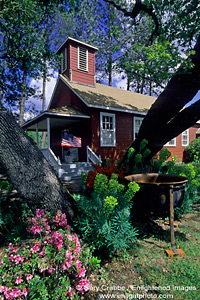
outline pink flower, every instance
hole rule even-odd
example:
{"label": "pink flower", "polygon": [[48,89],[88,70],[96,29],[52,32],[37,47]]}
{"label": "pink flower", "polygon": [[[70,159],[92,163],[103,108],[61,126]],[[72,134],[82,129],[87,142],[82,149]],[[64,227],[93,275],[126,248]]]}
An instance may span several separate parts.
{"label": "pink flower", "polygon": [[41,227],[43,226],[36,226],[33,228],[33,232],[34,234],[39,233],[41,232],[43,228]]}
{"label": "pink flower", "polygon": [[38,252],[40,250],[41,242],[42,241],[37,241],[37,243],[36,241],[34,245],[31,249],[32,254],[34,252]]}
{"label": "pink flower", "polygon": [[17,285],[21,283],[22,281],[23,283],[23,281],[21,277],[17,277],[17,278],[15,282]]}
{"label": "pink flower", "polygon": [[77,277],[81,278],[79,277],[85,277],[85,273],[86,273],[85,267],[81,268],[79,271],[79,273],[75,276]]}
{"label": "pink flower", "polygon": [[72,241],[73,239],[71,235],[70,234],[66,234],[67,237],[69,241]]}
{"label": "pink flower", "polygon": [[24,255],[20,256],[21,255],[17,255],[13,258],[15,258],[15,263],[18,264],[23,262],[24,260]]}
{"label": "pink flower", "polygon": [[0,292],[1,294],[4,290],[4,286],[0,286]]}
{"label": "pink flower", "polygon": [[33,277],[33,275],[29,274],[26,276],[27,281],[31,280]]}
{"label": "pink flower", "polygon": [[19,249],[18,247],[13,247],[12,243],[10,243],[9,246],[9,251],[10,255],[12,253],[17,253]]}
{"label": "pink flower", "polygon": [[[68,291],[65,293],[71,297],[73,297],[75,293],[75,291],[73,290],[72,289],[69,285]],[[72,292],[72,290],[73,291],[73,295]]]}
{"label": "pink flower", "polygon": [[15,262],[17,264],[22,263],[24,260],[24,255],[20,256],[21,255],[17,255],[13,256],[12,253],[9,257],[9,259],[11,262]]}
{"label": "pink flower", "polygon": [[[17,288],[13,290],[12,289],[11,296],[15,298],[16,298],[21,295],[21,291]],[[12,298],[11,297],[11,299],[12,299]]]}
{"label": "pink flower", "polygon": [[78,258],[76,261],[76,267],[77,269],[81,267],[82,264],[80,260]]}
{"label": "pink flower", "polygon": [[12,299],[13,295],[12,297],[11,292],[8,288],[7,290],[4,290],[4,294],[7,300],[8,299]]}
{"label": "pink flower", "polygon": [[77,290],[82,293],[82,294],[90,289],[90,285],[88,280],[86,277],[85,279],[81,279],[77,285],[76,286],[76,290]]}
{"label": "pink flower", "polygon": [[61,215],[61,220],[59,224],[61,227],[66,228],[67,228],[67,222],[66,215],[64,214]]}
{"label": "pink flower", "polygon": [[45,255],[46,251],[44,250],[40,252],[39,255],[41,257]]}
{"label": "pink flower", "polygon": [[71,252],[67,250],[65,254],[66,258],[72,260],[72,253]]}
{"label": "pink flower", "polygon": [[60,223],[60,218],[62,214],[63,213],[59,210],[58,209],[56,216],[53,217],[53,221],[58,227],[59,221]]}
{"label": "pink flower", "polygon": [[63,242],[61,241],[59,241],[57,245],[58,250],[60,250],[62,248]]}
{"label": "pink flower", "polygon": [[51,274],[55,273],[55,268],[51,267],[48,269],[48,273]]}
{"label": "pink flower", "polygon": [[12,262],[16,261],[15,260],[15,258],[13,254],[12,253],[9,257],[9,260]]}
{"label": "pink flower", "polygon": [[36,212],[36,217],[40,218],[41,217],[44,215],[44,210],[37,209]]}
{"label": "pink flower", "polygon": [[63,270],[69,270],[69,269],[73,263],[73,259],[72,254],[70,251],[66,251],[65,256],[66,254],[66,258],[65,262],[62,267]]}
{"label": "pink flower", "polygon": [[26,297],[28,293],[29,291],[30,293],[30,288],[24,288],[22,292],[22,295]]}

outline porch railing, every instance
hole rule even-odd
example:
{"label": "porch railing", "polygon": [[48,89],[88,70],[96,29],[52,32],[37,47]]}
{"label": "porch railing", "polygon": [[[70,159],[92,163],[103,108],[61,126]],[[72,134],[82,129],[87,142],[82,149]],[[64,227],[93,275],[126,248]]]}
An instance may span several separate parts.
{"label": "porch railing", "polygon": [[87,148],[87,162],[91,162],[90,161],[94,164],[100,164],[100,166],[102,162],[101,157],[102,156],[97,156],[88,145]]}
{"label": "porch railing", "polygon": [[49,162],[55,170],[58,175],[59,176],[60,176],[61,166],[62,166],[60,161],[59,157],[57,158],[54,153],[50,148],[43,148],[41,149],[40,149],[44,156]]}

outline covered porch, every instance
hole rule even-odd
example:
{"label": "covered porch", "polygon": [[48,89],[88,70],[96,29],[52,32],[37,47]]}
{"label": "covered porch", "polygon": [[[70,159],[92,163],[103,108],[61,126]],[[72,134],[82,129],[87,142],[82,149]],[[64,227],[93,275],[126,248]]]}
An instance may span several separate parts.
{"label": "covered porch", "polygon": [[[96,155],[90,148],[91,142],[90,131],[90,116],[78,110],[68,106],[59,108],[47,110],[24,124],[22,126],[25,131],[33,131],[36,135],[36,142],[45,157],[54,168],[59,177],[64,180],[69,180],[76,176],[80,176],[81,172],[91,170],[91,163],[97,163],[101,162],[101,158]],[[66,132],[73,136],[80,138],[82,144],[78,147],[71,147],[61,146],[63,137]],[[45,146],[39,143],[39,133],[43,132],[46,136]]]}

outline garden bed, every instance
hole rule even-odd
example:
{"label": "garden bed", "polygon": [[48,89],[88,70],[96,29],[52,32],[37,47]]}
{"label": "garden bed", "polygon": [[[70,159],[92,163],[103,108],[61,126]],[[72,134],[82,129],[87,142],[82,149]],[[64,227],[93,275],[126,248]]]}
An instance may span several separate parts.
{"label": "garden bed", "polygon": [[[104,262],[103,263],[101,269],[96,271],[91,278],[91,282],[93,289],[82,298],[86,300],[102,299],[101,294],[106,295],[111,294],[115,295],[115,299],[130,299],[136,295],[141,295],[134,299],[145,299],[148,297],[152,297],[147,299],[153,299],[152,295],[158,298],[161,294],[163,298],[180,300],[185,299],[199,299],[200,283],[200,261],[199,257],[200,241],[200,224],[199,220],[200,212],[200,204],[195,204],[193,212],[189,213],[178,222],[178,227],[175,227],[175,237],[177,246],[184,250],[187,255],[183,258],[168,258],[164,251],[170,248],[170,231],[169,227],[164,220],[158,219],[149,224],[143,224],[143,234],[147,237],[139,238],[134,248],[129,250],[126,257],[122,254]],[[149,292],[144,290],[149,288]]]}

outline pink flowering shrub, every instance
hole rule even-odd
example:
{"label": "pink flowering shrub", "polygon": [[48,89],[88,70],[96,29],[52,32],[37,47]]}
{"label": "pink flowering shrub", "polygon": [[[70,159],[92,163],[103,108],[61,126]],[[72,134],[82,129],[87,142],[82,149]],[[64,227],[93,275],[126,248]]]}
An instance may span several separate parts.
{"label": "pink flowering shrub", "polygon": [[52,215],[48,213],[45,214],[43,210],[37,210],[35,217],[28,219],[30,227],[28,231],[33,235],[34,239],[25,244],[17,245],[10,244],[7,250],[7,254],[1,262],[0,275],[0,300],[5,299],[43,299],[79,299],[80,294],[83,294],[90,289],[90,284],[88,279],[92,270],[98,266],[100,261],[92,257],[90,249],[83,245],[81,241],[75,233],[72,233],[66,219],[66,215],[58,211],[56,215]]}

